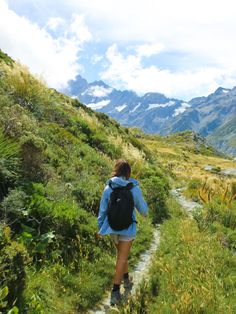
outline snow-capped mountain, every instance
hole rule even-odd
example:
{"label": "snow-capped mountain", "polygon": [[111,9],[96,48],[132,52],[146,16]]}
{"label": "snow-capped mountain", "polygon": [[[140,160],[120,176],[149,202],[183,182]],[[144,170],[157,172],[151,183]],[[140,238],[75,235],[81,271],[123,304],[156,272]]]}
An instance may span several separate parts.
{"label": "snow-capped mountain", "polygon": [[[228,89],[220,87],[213,93],[206,97],[197,97],[188,102],[181,100],[172,98],[168,98],[163,94],[151,92],[139,97],[135,92],[126,90],[122,91],[113,88],[101,81],[97,81],[89,83],[79,75],[76,80],[69,82],[68,94],[79,99],[83,103],[93,109],[107,114],[124,125],[138,127],[149,133],[159,133],[163,135],[186,130],[192,130],[210,139],[215,146],[225,152],[236,155],[236,141],[227,139],[227,143],[222,143],[222,138],[218,138],[218,134],[222,134],[223,130],[228,130],[228,125],[230,125],[230,138],[236,138],[236,124],[231,122],[236,120],[236,86],[232,89]],[[222,127],[226,124],[226,128]],[[220,128],[220,132],[216,131]]]}
{"label": "snow-capped mountain", "polygon": [[101,81],[96,81],[92,83],[89,83],[80,76],[77,76],[76,80],[69,83],[69,88],[67,92],[72,96],[78,98],[83,103],[93,109],[107,114],[118,121],[122,124],[128,126],[137,126],[150,133],[154,133],[161,132],[163,128],[167,127],[166,123],[172,118],[176,117],[182,113],[188,108],[190,107],[190,104],[178,99],[168,98],[164,95],[159,93],[148,93],[140,97],[134,92],[125,90],[125,91],[117,90],[107,85]]}

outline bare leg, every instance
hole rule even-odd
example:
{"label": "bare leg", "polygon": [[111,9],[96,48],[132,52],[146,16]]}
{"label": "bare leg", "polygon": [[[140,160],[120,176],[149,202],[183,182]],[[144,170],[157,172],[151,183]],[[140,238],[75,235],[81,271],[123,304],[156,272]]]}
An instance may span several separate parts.
{"label": "bare leg", "polygon": [[[127,273],[128,273],[128,261],[127,259],[126,264],[124,268],[124,274]],[[116,242],[115,244],[117,251],[117,255],[118,253],[118,246],[119,246]]]}
{"label": "bare leg", "polygon": [[128,272],[128,262],[127,262],[130,249],[132,245],[132,241],[120,241],[118,242],[120,243],[116,244],[117,250],[117,257],[115,273],[114,280],[114,284],[120,285],[118,284],[120,284],[122,279],[123,279],[123,274],[127,272]]}

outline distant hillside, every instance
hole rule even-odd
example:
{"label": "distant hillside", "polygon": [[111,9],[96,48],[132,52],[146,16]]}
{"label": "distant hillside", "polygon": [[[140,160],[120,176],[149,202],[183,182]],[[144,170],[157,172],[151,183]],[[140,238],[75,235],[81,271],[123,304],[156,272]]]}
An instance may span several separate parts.
{"label": "distant hillside", "polygon": [[[206,137],[211,135],[220,127],[236,115],[236,87],[231,90],[220,87],[213,93],[206,97],[197,97],[188,102],[176,99],[168,98],[164,95],[159,93],[148,93],[141,97],[131,91],[119,91],[107,85],[101,81],[97,81],[89,83],[79,75],[75,80],[70,82],[67,93],[80,99],[83,103],[97,111],[103,112],[114,118],[122,124],[128,126],[136,126],[149,133],[169,134],[186,130],[192,130]],[[230,140],[222,146],[223,139],[217,138],[212,142],[219,149],[226,153],[235,154],[235,148]],[[235,136],[234,131],[231,135]]]}
{"label": "distant hillside", "polygon": [[225,123],[221,126],[216,129],[212,134],[208,136],[209,143],[210,143],[216,147],[220,150],[226,152],[227,154],[236,156],[236,117],[232,117],[229,121]]}

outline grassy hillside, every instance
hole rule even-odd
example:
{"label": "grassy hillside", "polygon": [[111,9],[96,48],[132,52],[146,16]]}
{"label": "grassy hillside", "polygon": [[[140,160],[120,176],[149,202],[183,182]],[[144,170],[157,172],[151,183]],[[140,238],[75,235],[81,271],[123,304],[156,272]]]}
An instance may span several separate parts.
{"label": "grassy hillside", "polygon": [[147,135],[145,134],[141,135],[142,141],[149,150],[151,150],[156,157],[158,161],[166,170],[170,174],[171,174],[174,180],[173,184],[184,186],[189,180],[196,179],[204,180],[206,176],[212,177],[220,177],[217,173],[207,171],[203,168],[210,164],[213,168],[218,168],[218,170],[235,167],[235,163],[232,159],[224,157],[224,156],[217,152],[210,146],[195,134],[191,131],[185,131],[183,132],[177,133],[164,137],[156,135]]}
{"label": "grassy hillside", "polygon": [[[211,313],[222,308],[233,314],[233,296],[236,286],[233,272],[235,261],[230,250],[235,248],[235,186],[233,177],[225,178],[220,173],[220,169],[234,167],[233,161],[220,156],[193,132],[184,132],[165,137],[145,134],[136,128],[125,128],[103,114],[94,112],[76,100],[59,93],[31,75],[26,68],[16,63],[4,53],[0,52],[0,242],[0,311],[4,313],[24,313],[84,313],[102,298],[105,290],[110,288],[114,264],[114,248],[109,238],[97,239],[97,217],[100,198],[106,181],[110,176],[114,161],[118,158],[126,158],[131,164],[134,177],[139,180],[150,209],[150,217],[143,223],[142,218],[138,216],[138,236],[134,243],[130,260],[131,269],[135,265],[141,252],[147,249],[151,239],[154,224],[163,222],[161,246],[151,271],[152,279],[143,289],[133,305],[132,300],[127,308],[123,309],[125,313],[158,313],[158,308],[162,309],[161,313]],[[169,194],[170,185],[174,187],[185,187],[184,196],[197,200],[203,204],[202,210],[196,213],[194,221],[190,221]],[[209,273],[203,274],[204,266],[210,261]],[[205,311],[213,297],[214,301],[209,312]],[[206,165],[213,165],[211,172],[204,169]],[[195,285],[191,283],[197,281],[200,273],[202,279]],[[180,273],[179,266],[180,259],[182,264]],[[178,300],[174,297],[178,291]],[[185,293],[188,288],[192,293]]]}
{"label": "grassy hillside", "polygon": [[[100,198],[106,181],[110,176],[114,160],[118,158],[127,158],[132,166],[133,174],[140,182],[151,209],[151,218],[144,224],[137,224],[142,236],[136,241],[130,262],[134,265],[140,253],[148,246],[152,233],[151,220],[158,223],[167,216],[165,202],[168,192],[168,183],[150,150],[126,128],[122,127],[116,122],[103,114],[94,112],[77,101],[46,87],[44,83],[31,75],[26,68],[14,62],[7,56],[1,52],[0,57],[0,195],[0,245],[1,249],[0,264],[0,279],[2,295],[0,302],[1,311],[5,312],[15,305],[19,308],[20,313],[71,313],[82,312],[101,299],[105,290],[110,286],[114,264],[114,248],[108,238],[96,239],[97,225],[97,216]],[[155,200],[160,199],[161,211],[157,208]]]}

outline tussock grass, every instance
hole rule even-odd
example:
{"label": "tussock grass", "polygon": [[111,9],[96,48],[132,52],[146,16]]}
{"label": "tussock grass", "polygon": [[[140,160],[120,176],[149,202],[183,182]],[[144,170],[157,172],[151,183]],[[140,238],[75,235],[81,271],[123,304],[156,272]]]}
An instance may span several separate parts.
{"label": "tussock grass", "polygon": [[236,309],[235,299],[236,289],[235,273],[236,259],[230,252],[223,249],[215,237],[204,232],[200,232],[194,220],[176,218],[165,222],[161,229],[161,242],[156,254],[150,273],[150,280],[148,284],[141,287],[142,297],[139,292],[135,299],[130,300],[123,313],[220,313],[235,313]]}

